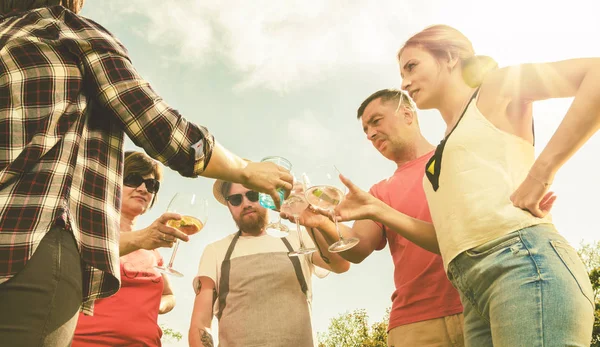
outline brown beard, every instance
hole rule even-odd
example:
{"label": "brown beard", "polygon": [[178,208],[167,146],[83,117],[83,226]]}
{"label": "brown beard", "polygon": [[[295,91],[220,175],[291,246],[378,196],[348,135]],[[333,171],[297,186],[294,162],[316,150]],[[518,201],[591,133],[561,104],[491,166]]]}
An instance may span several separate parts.
{"label": "brown beard", "polygon": [[260,231],[264,229],[264,227],[268,224],[267,213],[266,209],[255,209],[256,215],[257,213],[257,218],[252,220],[248,220],[243,217],[246,217],[241,215],[235,221],[239,228],[241,230],[248,233],[255,233]]}

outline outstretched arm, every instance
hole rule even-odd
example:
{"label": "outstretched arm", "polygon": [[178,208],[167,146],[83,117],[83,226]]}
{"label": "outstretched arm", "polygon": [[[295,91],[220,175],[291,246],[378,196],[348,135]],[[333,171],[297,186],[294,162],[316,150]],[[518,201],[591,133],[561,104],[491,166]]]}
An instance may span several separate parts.
{"label": "outstretched arm", "polygon": [[367,219],[373,220],[385,225],[393,231],[399,234],[408,240],[429,251],[438,254],[440,253],[435,230],[432,224],[408,216],[394,209],[380,200],[356,186],[347,178],[340,174],[340,179],[349,189],[348,193],[344,199],[336,208],[336,213],[338,220],[343,221]]}

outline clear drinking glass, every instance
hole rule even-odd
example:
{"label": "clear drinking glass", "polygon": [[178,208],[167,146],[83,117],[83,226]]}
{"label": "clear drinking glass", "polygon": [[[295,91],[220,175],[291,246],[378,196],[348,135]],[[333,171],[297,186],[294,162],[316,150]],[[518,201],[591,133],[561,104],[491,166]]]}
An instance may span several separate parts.
{"label": "clear drinking glass", "polygon": [[[201,231],[205,225],[208,217],[208,200],[199,197],[196,193],[179,192],[175,194],[168,205],[167,212],[179,213],[183,218],[180,220],[170,220],[167,225],[177,229],[191,236]],[[179,239],[176,239],[170,259],[167,266],[156,266],[155,268],[160,272],[179,277],[183,277],[183,274],[173,268],[173,263],[180,243]]]}
{"label": "clear drinking glass", "polygon": [[281,207],[281,211],[294,217],[299,240],[300,248],[289,253],[288,256],[296,256],[313,253],[317,250],[314,248],[307,248],[303,241],[302,234],[299,222],[299,218],[302,213],[309,205],[305,198],[304,191],[305,191],[303,182],[298,180],[290,195],[283,203]]}
{"label": "clear drinking glass", "polygon": [[355,246],[360,241],[356,238],[344,238],[339,228],[337,220],[334,214],[335,207],[344,199],[346,192],[346,187],[339,179],[339,172],[334,165],[320,165],[313,168],[310,172],[303,175],[303,180],[306,187],[305,196],[309,204],[318,209],[327,211],[335,223],[336,229],[340,240],[329,246],[328,250],[331,252],[341,252],[349,249]]}
{"label": "clear drinking glass", "polygon": [[[268,235],[281,238],[286,237],[289,233],[289,228],[285,224],[281,223],[281,219],[279,216],[277,222],[269,223],[265,228]],[[272,162],[288,170],[291,170],[292,166],[289,160],[279,156],[270,156],[262,159],[261,162]],[[266,208],[273,210],[278,210],[271,196],[263,193],[259,193],[259,201],[260,205]],[[283,202],[284,200],[284,190],[279,188],[280,201]]]}

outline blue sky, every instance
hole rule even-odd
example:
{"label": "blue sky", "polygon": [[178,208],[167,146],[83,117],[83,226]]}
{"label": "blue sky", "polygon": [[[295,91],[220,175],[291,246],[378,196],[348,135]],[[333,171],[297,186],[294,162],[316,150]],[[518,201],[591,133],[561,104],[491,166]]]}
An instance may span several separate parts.
{"label": "blue sky", "polygon": [[[208,127],[219,142],[243,157],[258,160],[269,155],[280,155],[289,159],[296,170],[308,169],[316,163],[332,163],[364,189],[393,173],[396,166],[379,155],[366,139],[355,116],[356,109],[369,94],[381,88],[399,87],[401,81],[394,55],[404,40],[425,26],[440,23],[456,26],[470,38],[477,53],[493,56],[501,66],[515,63],[551,61],[582,56],[600,56],[598,14],[600,7],[594,0],[576,0],[553,5],[546,1],[505,1],[501,2],[424,0],[416,2],[354,0],[304,1],[161,0],[97,1],[88,0],[82,13],[105,26],[125,44],[138,71],[168,103],[190,120]],[[182,190],[196,190],[211,201],[206,229],[181,247],[175,263],[186,277],[171,279],[178,304],[172,312],[159,318],[160,322],[183,333],[185,339],[171,346],[185,346],[194,295],[191,284],[204,245],[235,231],[235,226],[226,208],[211,198],[212,179],[185,179],[167,169],[158,203],[137,222],[140,229],[163,213],[172,194]],[[340,276],[331,275],[322,280],[314,279],[313,321],[316,331],[326,331],[329,320],[340,313],[364,307],[373,321],[380,319],[389,305],[393,289],[391,256],[387,247]],[[558,198],[554,208],[554,220],[560,232],[574,244],[598,239],[597,209],[600,138],[597,134],[559,173],[553,186]],[[567,111],[570,99],[539,102],[534,105],[538,154]],[[426,138],[435,144],[441,139],[445,126],[436,111],[420,111],[420,123]],[[160,250],[167,259],[171,250]]]}

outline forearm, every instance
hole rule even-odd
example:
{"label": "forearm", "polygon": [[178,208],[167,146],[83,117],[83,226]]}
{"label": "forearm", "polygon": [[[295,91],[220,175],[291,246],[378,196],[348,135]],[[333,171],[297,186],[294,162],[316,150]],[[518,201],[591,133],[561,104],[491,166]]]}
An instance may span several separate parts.
{"label": "forearm", "polygon": [[164,314],[170,312],[175,306],[176,302],[175,298],[173,294],[162,294],[159,309],[159,314]]}
{"label": "forearm", "polygon": [[544,183],[551,183],[556,173],[565,162],[595,133],[600,129],[600,90],[597,86],[600,76],[600,66],[598,67],[590,68],[583,79],[576,93],[571,106],[563,120],[552,137],[535,162],[531,170],[534,179],[540,180]]}
{"label": "forearm", "polygon": [[318,246],[320,253],[319,253],[324,263],[326,263],[330,270],[336,273],[342,273],[348,271],[350,265],[347,260],[342,257],[339,253],[333,253],[328,251],[329,244],[321,233],[313,228],[307,228],[308,233],[316,246]]}
{"label": "forearm", "polygon": [[192,347],[212,347],[214,346],[210,328],[213,320],[213,306],[217,297],[214,286],[214,282],[211,278],[201,276],[194,280],[194,288],[196,293],[196,297],[194,301],[194,305],[188,337],[189,345]]}
{"label": "forearm", "polygon": [[210,160],[205,170],[201,175],[205,177],[214,178],[237,183],[243,183],[247,179],[244,175],[243,169],[246,167],[247,163],[246,161],[234,154],[219,144],[215,141]]}
{"label": "forearm", "polygon": [[120,232],[119,243],[119,251],[120,257],[140,249],[138,241],[138,234],[134,232]]}
{"label": "forearm", "polygon": [[188,334],[189,336],[189,347],[214,347],[214,343],[213,338],[210,331],[210,327],[202,326],[192,326]]}
{"label": "forearm", "polygon": [[413,218],[401,213],[382,202],[375,211],[372,219],[383,224],[390,229],[408,240],[425,249],[433,253],[440,254],[435,228],[434,228],[433,224],[417,219]]}

